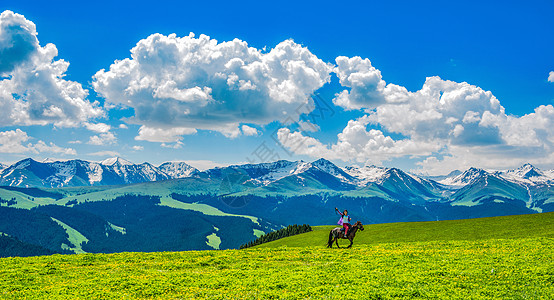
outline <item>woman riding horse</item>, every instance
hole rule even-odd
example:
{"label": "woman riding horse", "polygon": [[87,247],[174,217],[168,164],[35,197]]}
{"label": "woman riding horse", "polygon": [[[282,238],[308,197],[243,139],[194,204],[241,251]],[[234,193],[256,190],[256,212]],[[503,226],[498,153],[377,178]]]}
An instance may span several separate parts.
{"label": "woman riding horse", "polygon": [[340,227],[335,228],[330,231],[329,236],[328,245],[327,243],[328,248],[332,248],[332,245],[334,241],[339,249],[340,247],[338,243],[338,239],[342,238],[343,239],[347,239],[350,241],[350,245],[346,247],[351,249],[356,232],[359,230],[363,231],[364,229],[363,224],[359,221],[357,221],[348,231],[348,235],[343,234]]}

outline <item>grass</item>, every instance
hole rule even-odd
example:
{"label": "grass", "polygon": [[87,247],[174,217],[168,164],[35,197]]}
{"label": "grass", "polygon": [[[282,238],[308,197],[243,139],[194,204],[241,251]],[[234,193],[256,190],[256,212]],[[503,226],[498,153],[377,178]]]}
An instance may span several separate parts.
{"label": "grass", "polygon": [[[365,230],[357,233],[353,245],[366,244],[372,244],[404,242],[444,241],[455,240],[511,239],[518,238],[547,237],[554,238],[554,212],[548,213],[495,217],[460,220],[424,222],[411,222],[365,225]],[[275,247],[286,246],[290,247],[321,246],[327,244],[329,231],[338,226],[313,226],[314,231],[304,234],[285,238],[256,246],[257,247]],[[338,245],[345,246],[350,243],[345,240],[341,240]]]}
{"label": "grass", "polygon": [[294,299],[305,298],[360,299],[416,298],[437,299],[531,299],[548,298],[554,294],[554,258],[551,250],[554,246],[554,240],[549,238],[473,241],[450,241],[364,245],[352,249],[292,248],[263,248],[244,250],[200,251],[165,253],[136,253],[59,255],[30,258],[7,258],[0,261],[0,298],[55,299],[186,299],[199,298],[222,299]]}
{"label": "grass", "polygon": [[[22,258],[0,258],[0,299],[193,299],[197,298],[220,299],[439,299],[550,299],[554,292],[554,241],[552,221],[554,214],[544,214],[460,221],[386,224],[366,226],[366,230],[359,235],[352,249],[327,249],[321,243],[327,236],[327,227],[318,227],[316,231],[284,239],[245,250],[59,255]],[[295,247],[300,240],[308,247]]]}

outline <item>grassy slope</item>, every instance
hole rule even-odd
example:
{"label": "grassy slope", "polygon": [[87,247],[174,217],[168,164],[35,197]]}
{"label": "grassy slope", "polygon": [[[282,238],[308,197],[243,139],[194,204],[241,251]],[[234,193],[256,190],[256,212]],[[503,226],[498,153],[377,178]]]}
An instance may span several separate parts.
{"label": "grassy slope", "polygon": [[[365,230],[357,233],[354,244],[373,244],[397,242],[408,242],[454,240],[506,239],[511,238],[542,237],[554,238],[554,212],[550,213],[508,216],[461,220],[426,222],[412,222],[366,225]],[[320,246],[327,244],[329,230],[337,226],[315,226],[313,232],[286,238],[257,246],[258,247],[272,247],[287,246],[291,247]],[[339,245],[349,245],[348,241],[342,240]]]}
{"label": "grassy slope", "polygon": [[[281,240],[278,248],[257,247],[244,250],[62,255],[0,259],[0,298],[57,299],[145,299],[191,299],[198,298],[221,299],[388,299],[392,298],[459,299],[549,299],[554,293],[554,238],[553,214],[541,214],[460,221],[384,224],[367,226],[352,249],[326,249],[321,244],[321,237],[326,237],[328,227],[319,227],[317,231]],[[295,241],[318,246],[293,247]]]}

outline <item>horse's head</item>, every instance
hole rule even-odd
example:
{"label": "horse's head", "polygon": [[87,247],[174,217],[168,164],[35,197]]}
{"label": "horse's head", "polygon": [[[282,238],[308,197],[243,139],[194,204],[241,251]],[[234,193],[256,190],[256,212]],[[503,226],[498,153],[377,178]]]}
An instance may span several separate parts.
{"label": "horse's head", "polygon": [[359,230],[363,231],[364,230],[363,223],[362,225],[361,221],[357,221],[355,225]]}

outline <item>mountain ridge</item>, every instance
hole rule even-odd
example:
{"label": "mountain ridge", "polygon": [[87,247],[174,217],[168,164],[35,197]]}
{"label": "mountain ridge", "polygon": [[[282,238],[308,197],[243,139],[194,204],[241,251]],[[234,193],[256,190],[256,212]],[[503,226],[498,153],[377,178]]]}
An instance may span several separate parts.
{"label": "mountain ridge", "polygon": [[[393,174],[405,174],[420,183],[438,184],[454,189],[469,185],[477,178],[485,176],[495,176],[522,185],[554,185],[554,170],[543,171],[527,163],[517,169],[498,171],[488,171],[484,169],[472,167],[462,172],[457,170],[443,176],[424,176],[405,172],[400,169],[374,166],[350,166],[340,167],[323,158],[310,162],[281,160],[273,162],[254,164],[231,165],[224,167],[217,167],[203,171],[197,169],[182,161],[169,161],[156,166],[146,162],[139,164],[133,163],[120,157],[113,157],[97,162],[78,159],[66,160],[57,160],[47,159],[41,162],[35,160],[31,158],[26,158],[11,165],[0,165],[0,184],[10,186],[49,187],[126,184],[201,176],[216,177],[227,176],[229,172],[241,170],[248,174],[252,183],[256,185],[267,185],[284,177],[301,174],[310,170],[318,170],[335,177],[341,182],[362,187],[372,183],[381,184]],[[24,169],[33,174],[22,174]]]}

